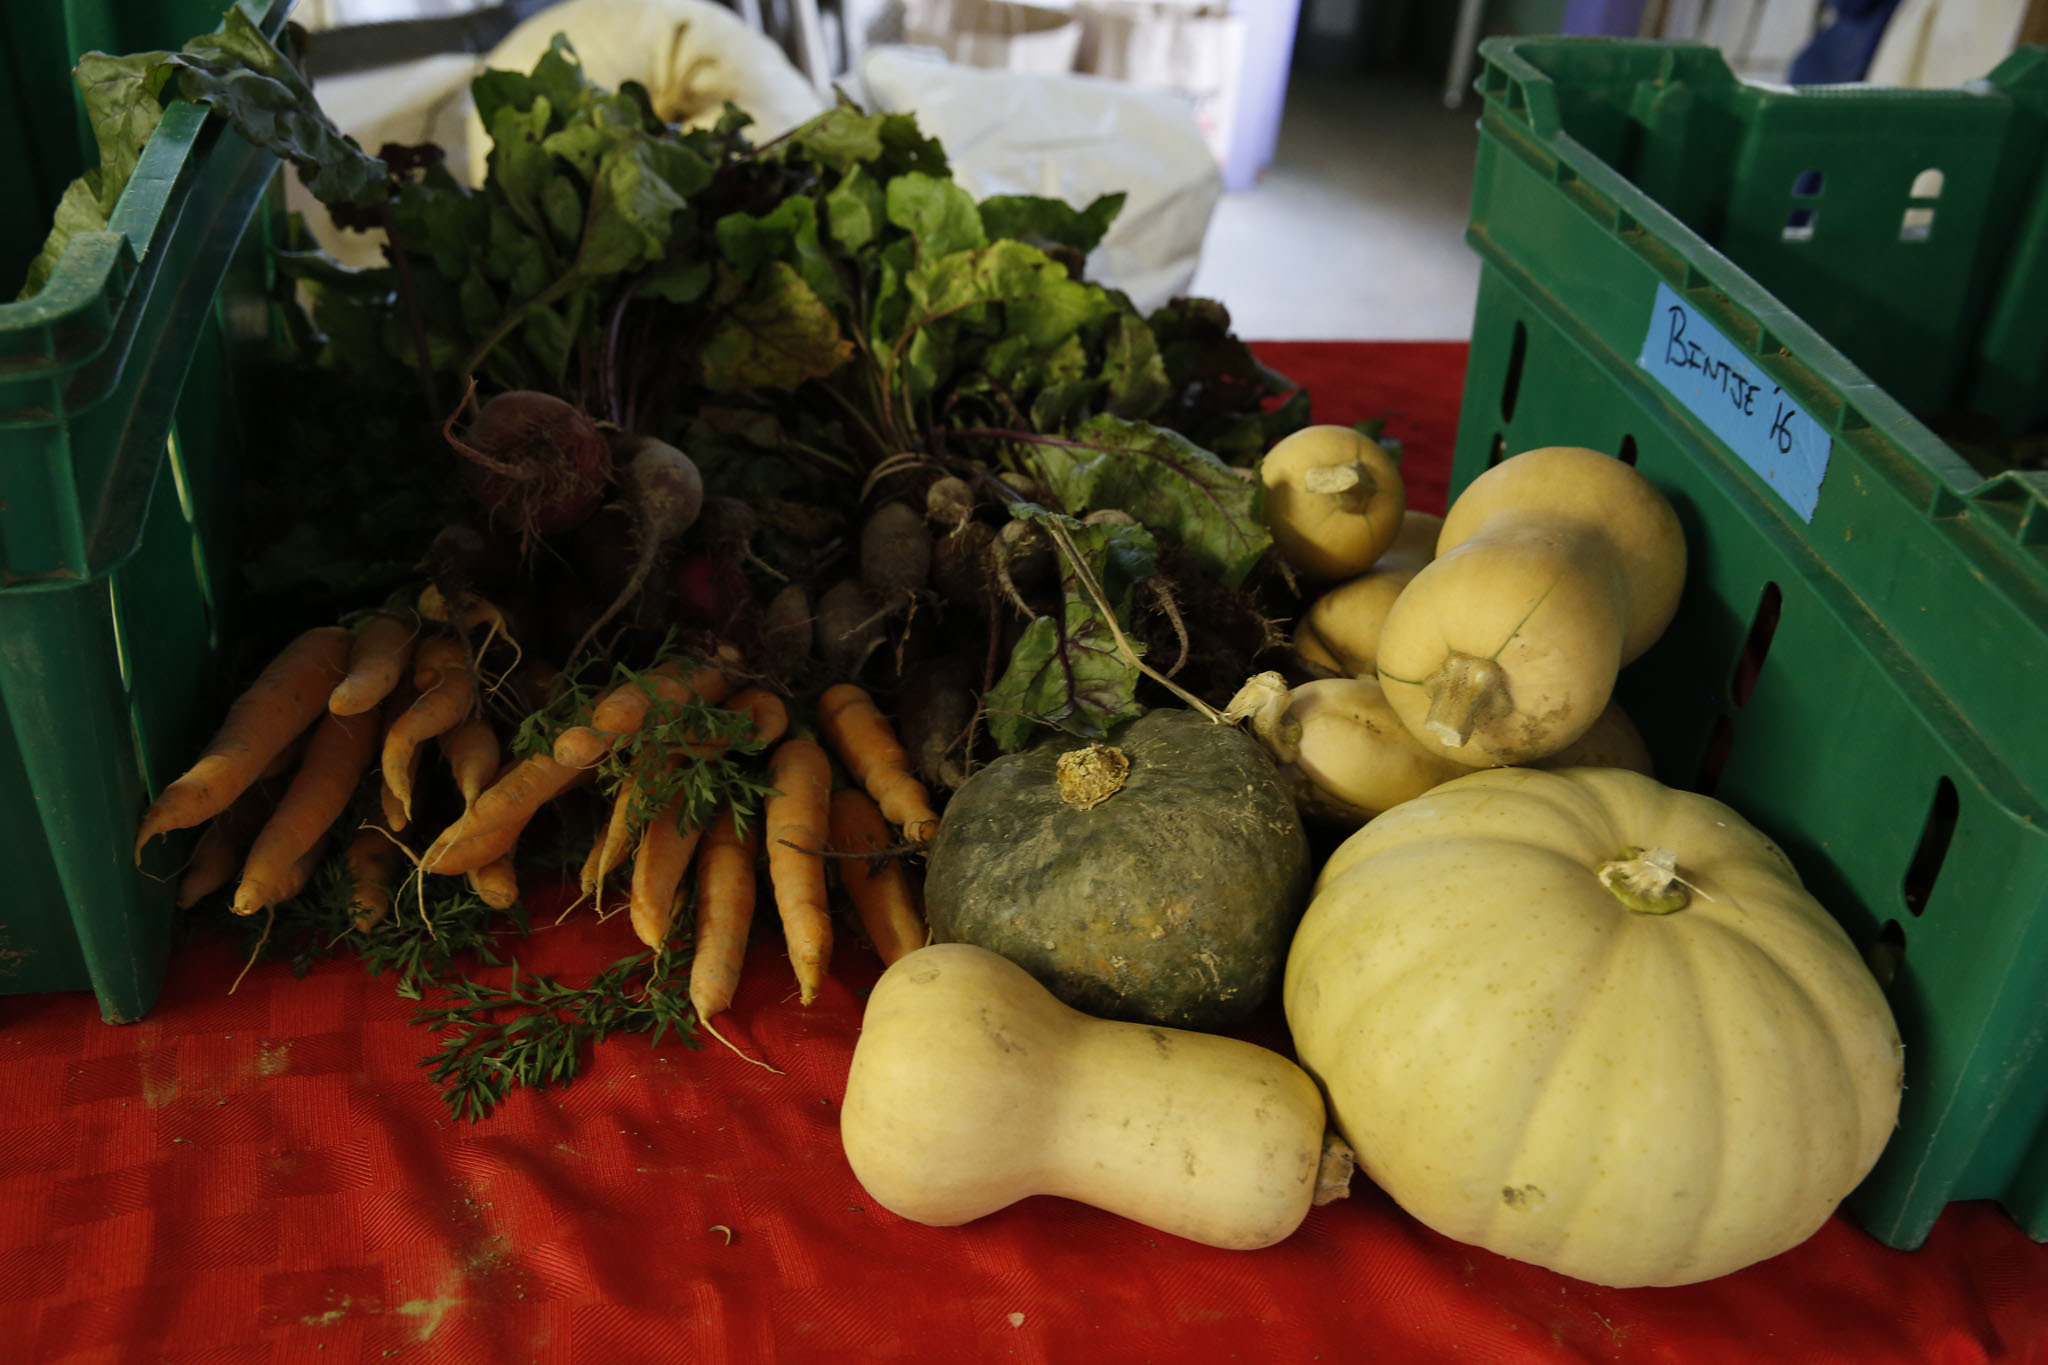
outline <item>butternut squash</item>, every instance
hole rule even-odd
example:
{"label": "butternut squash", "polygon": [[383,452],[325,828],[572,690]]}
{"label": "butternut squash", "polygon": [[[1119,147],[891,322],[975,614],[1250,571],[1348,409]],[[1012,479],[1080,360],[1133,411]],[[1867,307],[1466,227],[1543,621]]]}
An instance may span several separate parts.
{"label": "butternut squash", "polygon": [[1324,1104],[1314,1082],[1287,1058],[1241,1040],[1156,1026],[1095,1019],[1064,1005],[1021,968],[993,952],[966,944],[940,943],[910,952],[885,971],[869,998],[849,1073],[840,1126],[844,1150],[858,1180],[875,1202],[908,1219],[935,1226],[961,1225],[1032,1195],[1065,1196],[1209,1246],[1248,1249],[1270,1245],[1293,1233],[1313,1203],[1343,1195],[1350,1172],[1349,1149],[1333,1140],[1326,1155]]}
{"label": "butternut squash", "polygon": [[1472,770],[1417,743],[1388,704],[1380,684],[1371,678],[1316,679],[1290,689],[1280,674],[1268,671],[1249,680],[1226,709],[1226,720],[1248,719],[1253,733],[1273,756],[1281,777],[1303,813],[1333,824],[1355,827],[1441,783]]}
{"label": "butternut squash", "polygon": [[1586,732],[1563,749],[1531,765],[1549,770],[1571,767],[1589,767],[1626,769],[1652,778],[1655,774],[1652,759],[1646,743],[1637,727],[1616,701],[1611,701]]}
{"label": "butternut squash", "polygon": [[1607,706],[1618,670],[1655,642],[1676,610],[1687,562],[1682,529],[1668,501],[1635,469],[1602,453],[1578,447],[1547,447],[1516,455],[1480,475],[1449,508],[1437,557],[1416,574],[1389,611],[1379,640],[1378,675],[1391,704],[1415,737],[1438,753],[1473,767],[1530,764],[1556,753],[1585,733]]}
{"label": "butternut squash", "polygon": [[1432,559],[1444,518],[1410,509],[1403,516],[1393,544],[1364,574],[1329,589],[1311,605],[1295,628],[1292,643],[1297,656],[1311,668],[1332,676],[1371,677],[1375,674],[1379,634],[1387,614],[1400,592],[1422,567]]}

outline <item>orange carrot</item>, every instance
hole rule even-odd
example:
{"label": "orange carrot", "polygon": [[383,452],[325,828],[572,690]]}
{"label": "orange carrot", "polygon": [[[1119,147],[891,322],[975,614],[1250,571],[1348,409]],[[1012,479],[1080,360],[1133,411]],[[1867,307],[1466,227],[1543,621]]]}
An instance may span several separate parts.
{"label": "orange carrot", "polygon": [[462,642],[452,635],[436,634],[423,639],[415,652],[412,679],[413,688],[423,694],[434,688],[453,671],[468,679],[471,673],[468,654]]}
{"label": "orange carrot", "polygon": [[196,842],[179,883],[176,905],[183,910],[235,880],[253,837],[274,810],[290,768],[284,768],[258,780],[224,812],[210,820]]}
{"label": "orange carrot", "polygon": [[379,782],[379,799],[385,827],[396,833],[405,830],[410,822],[408,813],[397,794],[389,784],[380,777]]}
{"label": "orange carrot", "polygon": [[635,853],[629,903],[632,926],[642,943],[652,949],[663,949],[671,931],[682,894],[684,875],[702,832],[699,828],[681,826],[685,798],[679,793],[643,828]]}
{"label": "orange carrot", "polygon": [[137,865],[149,840],[167,831],[195,826],[226,809],[294,739],[327,712],[327,700],[345,668],[353,637],[341,627],[318,627],[299,636],[281,652],[235,702],[199,760],[160,794],[142,816],[134,850]]}
{"label": "orange carrot", "polygon": [[806,737],[783,740],[770,757],[770,780],[777,790],[764,803],[764,821],[769,875],[803,1004],[812,1003],[829,965],[832,940],[823,858],[829,823],[830,764],[824,749]]}
{"label": "orange carrot", "polygon": [[[724,709],[746,713],[751,720],[745,739],[771,745],[786,733],[788,723],[787,708],[779,696],[765,688],[751,687],[732,695],[723,705]],[[705,759],[721,755],[732,741],[714,740],[692,743],[683,751],[696,759]]]}
{"label": "orange carrot", "polygon": [[453,875],[473,871],[508,854],[523,830],[544,805],[592,777],[592,772],[564,767],[545,754],[535,754],[508,767],[472,804],[468,810],[435,840],[421,860],[425,870]]}
{"label": "orange carrot", "polygon": [[509,909],[519,899],[519,888],[512,858],[508,855],[466,874],[470,887],[486,905],[494,909]]}
{"label": "orange carrot", "polygon": [[[638,772],[629,775],[619,786],[604,833],[595,844],[582,872],[581,887],[586,895],[595,895],[608,875],[624,862],[638,832],[631,813],[640,803],[647,784]],[[729,709],[747,713],[752,720],[747,738],[769,743],[781,738],[787,727],[787,709],[779,697],[763,688],[751,688],[731,696]],[[669,752],[655,769],[658,785],[665,785],[666,779],[685,758],[707,759],[724,751],[730,741],[706,741]]]}
{"label": "orange carrot", "polygon": [[328,712],[316,725],[298,770],[276,808],[253,842],[231,905],[235,913],[248,916],[296,893],[281,890],[294,863],[319,844],[343,813],[375,753],[378,727],[376,716],[338,716]]}
{"label": "orange carrot", "polygon": [[920,882],[901,859],[877,856],[893,843],[892,832],[871,797],[849,787],[832,793],[830,808],[831,841],[834,852],[869,856],[848,858],[838,861],[839,873],[868,936],[885,966],[925,944],[929,936],[922,912]]}
{"label": "orange carrot", "polygon": [[819,718],[827,738],[856,781],[867,791],[890,822],[902,828],[908,840],[922,842],[934,836],[940,819],[932,809],[926,789],[910,770],[908,757],[890,725],[866,692],[856,684],[844,683],[826,689],[819,701]]}
{"label": "orange carrot", "polygon": [[696,946],[690,974],[689,997],[699,1019],[706,1021],[730,1008],[737,987],[756,901],[755,861],[760,841],[759,824],[752,825],[745,836],[738,835],[733,810],[724,808],[703,838],[697,868]]}
{"label": "orange carrot", "polygon": [[502,763],[502,753],[496,732],[488,720],[476,716],[437,736],[438,742],[467,810],[496,776]]}
{"label": "orange carrot", "polygon": [[641,801],[642,786],[637,772],[629,775],[619,784],[605,829],[594,843],[592,857],[586,864],[581,885],[586,894],[597,896],[605,880],[625,861],[639,835],[639,823],[632,814]]}
{"label": "orange carrot", "polygon": [[[557,760],[571,767],[590,767],[601,761],[624,735],[641,729],[657,699],[676,705],[717,704],[731,694],[733,683],[717,663],[672,659],[609,690],[594,703],[590,725],[569,727],[557,737],[554,753]],[[729,664],[737,657],[721,650],[719,661]]]}
{"label": "orange carrot", "polygon": [[389,915],[393,904],[393,891],[400,882],[404,860],[399,845],[380,828],[366,825],[355,832],[344,852],[344,864],[350,881],[352,924],[358,931],[368,932]]}
{"label": "orange carrot", "polygon": [[411,619],[381,612],[370,619],[354,636],[345,675],[329,696],[328,707],[334,714],[351,715],[367,712],[385,700],[404,675],[412,657],[418,627]]}
{"label": "orange carrot", "polygon": [[437,636],[424,640],[417,651],[414,683],[420,694],[404,711],[393,719],[383,738],[381,764],[385,781],[397,798],[401,809],[409,821],[417,754],[421,744],[454,728],[470,715],[475,701],[474,682],[459,641]]}
{"label": "orange carrot", "polygon": [[[481,655],[495,637],[509,641],[516,655],[520,652],[518,643],[502,610],[492,602],[471,592],[461,599],[461,628],[466,631],[487,627],[484,639],[476,649]],[[430,584],[421,592],[415,606],[422,617],[438,623],[448,623],[455,619],[455,613],[437,586]]]}
{"label": "orange carrot", "polygon": [[300,894],[310,882],[313,874],[325,855],[331,832],[324,832],[314,844],[285,870],[281,878],[274,885],[275,898],[272,905],[291,899]]}
{"label": "orange carrot", "polygon": [[602,858],[606,847],[605,839],[602,834],[594,840],[579,873],[579,885],[582,893],[577,903],[584,899],[591,899],[602,917],[602,885],[612,869],[602,866]]}

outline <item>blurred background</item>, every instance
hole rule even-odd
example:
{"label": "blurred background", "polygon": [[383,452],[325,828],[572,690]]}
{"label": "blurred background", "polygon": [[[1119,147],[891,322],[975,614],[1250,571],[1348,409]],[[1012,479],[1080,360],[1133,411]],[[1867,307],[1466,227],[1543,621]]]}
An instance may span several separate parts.
{"label": "blurred background", "polygon": [[1479,267],[1463,242],[1475,144],[1474,50],[1484,36],[1501,33],[1680,38],[1715,44],[1743,79],[1765,83],[1949,86],[1982,76],[2019,42],[2048,42],[2047,0],[1185,0],[303,0],[294,17],[311,31],[307,56],[322,104],[372,151],[382,141],[484,142],[464,121],[467,81],[483,63],[529,68],[555,32],[566,32],[594,80],[640,79],[672,122],[713,117],[728,97],[750,108],[771,137],[845,92],[869,107],[909,110],[948,147],[958,176],[977,193],[1054,193],[1078,203],[1110,189],[1130,192],[1125,213],[1090,269],[1150,305],[1183,291],[1223,301],[1240,335],[1263,339],[1455,339],[1469,335]]}

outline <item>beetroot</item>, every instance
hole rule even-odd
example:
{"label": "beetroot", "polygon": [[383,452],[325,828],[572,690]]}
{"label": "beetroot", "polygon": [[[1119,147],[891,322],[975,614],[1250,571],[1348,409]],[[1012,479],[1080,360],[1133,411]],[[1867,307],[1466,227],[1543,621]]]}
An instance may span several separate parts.
{"label": "beetroot", "polygon": [[708,551],[694,550],[678,557],[670,571],[670,597],[673,622],[686,628],[706,630],[723,637],[733,634],[755,612],[753,591],[739,564]]}
{"label": "beetroot", "polygon": [[496,395],[483,404],[469,428],[458,436],[451,418],[444,434],[463,460],[462,479],[466,490],[485,512],[492,526],[514,533],[528,551],[538,538],[574,530],[602,504],[613,475],[612,449],[595,423],[575,405],[542,391],[513,390]]}
{"label": "beetroot", "polygon": [[703,481],[696,465],[687,455],[668,443],[634,433],[618,432],[611,439],[614,457],[623,463],[621,479],[631,531],[633,558],[629,574],[607,608],[594,620],[570,652],[571,663],[604,626],[637,599],[673,547],[696,522],[704,503]]}

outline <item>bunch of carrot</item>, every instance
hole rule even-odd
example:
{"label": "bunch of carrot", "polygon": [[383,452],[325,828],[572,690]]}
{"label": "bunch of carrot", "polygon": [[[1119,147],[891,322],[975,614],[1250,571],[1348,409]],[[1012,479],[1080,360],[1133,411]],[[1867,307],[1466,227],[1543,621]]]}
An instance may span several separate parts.
{"label": "bunch of carrot", "polygon": [[[343,854],[355,894],[355,923],[366,930],[387,915],[407,857],[396,836],[410,822],[422,761],[430,743],[439,748],[459,789],[471,800],[494,783],[502,760],[496,730],[479,712],[475,662],[463,638],[428,629],[412,614],[376,613],[352,631],[339,626],[317,627],[292,640],[234,703],[199,759],[144,811],[134,849],[138,862],[148,841],[170,831],[206,825],[180,880],[178,903],[187,906],[235,881],[232,910],[245,916],[268,909],[302,892],[367,778],[377,777],[380,815],[356,829]],[[477,868],[472,881],[486,902],[508,906],[518,896],[508,860]]]}
{"label": "bunch of carrot", "polygon": [[[870,940],[887,963],[925,941],[919,886],[893,849],[892,819],[914,843],[930,838],[938,819],[897,738],[866,692],[850,684],[829,689],[819,701],[818,720],[825,742],[790,732],[790,712],[780,697],[759,686],[736,691],[725,660],[694,666],[673,662],[613,688],[596,701],[588,725],[569,727],[558,736],[547,761],[565,771],[589,771],[667,708],[703,701],[749,717],[745,739],[768,750],[769,794],[757,828],[728,806],[700,825],[687,821],[680,793],[652,814],[642,809],[644,792],[674,785],[661,780],[680,765],[717,760],[726,742],[708,740],[652,750],[640,746],[639,765],[617,786],[608,818],[580,873],[582,898],[601,903],[607,878],[632,858],[627,904],[633,929],[644,944],[659,950],[673,934],[693,857],[696,864],[695,948],[689,986],[693,1009],[706,1021],[731,1007],[757,902],[757,864],[764,852],[768,879],[803,1003],[814,1000],[830,962],[832,937],[825,854],[846,854],[841,879]],[[835,791],[827,744],[863,789]],[[431,849],[424,865],[437,866]]]}
{"label": "bunch of carrot", "polygon": [[[708,1020],[731,1007],[756,906],[757,863],[763,859],[803,1003],[814,1000],[829,966],[833,937],[826,866],[833,862],[866,936],[887,964],[926,941],[919,882],[901,855],[931,838],[939,820],[897,737],[869,694],[853,683],[830,687],[816,702],[817,737],[793,733],[785,700],[762,686],[738,687],[731,653],[705,661],[669,660],[598,695],[584,723],[561,730],[550,748],[506,764],[466,638],[438,628],[447,615],[429,605],[423,614],[376,613],[353,630],[335,626],[310,629],[289,644],[234,703],[197,763],[164,790],[142,817],[134,854],[164,832],[206,825],[179,885],[182,906],[235,882],[232,909],[248,916],[301,893],[368,782],[376,781],[377,808],[348,835],[342,854],[355,926],[367,932],[389,915],[410,862],[422,873],[464,876],[485,904],[509,908],[521,895],[513,861],[521,833],[550,802],[591,781],[608,758],[623,751],[634,755],[580,873],[582,897],[602,905],[607,879],[630,866],[626,906],[636,937],[658,951],[672,940],[695,859],[695,951],[688,992],[699,1017]],[[689,737],[678,743],[643,743],[651,728],[691,704],[745,716],[744,742],[767,753],[768,794],[757,825],[729,805],[693,823],[677,775],[685,765],[720,761],[735,738]],[[462,800],[461,811],[416,854],[399,836],[413,824],[423,758],[436,747]],[[835,792],[831,755],[838,756],[853,784]]]}

